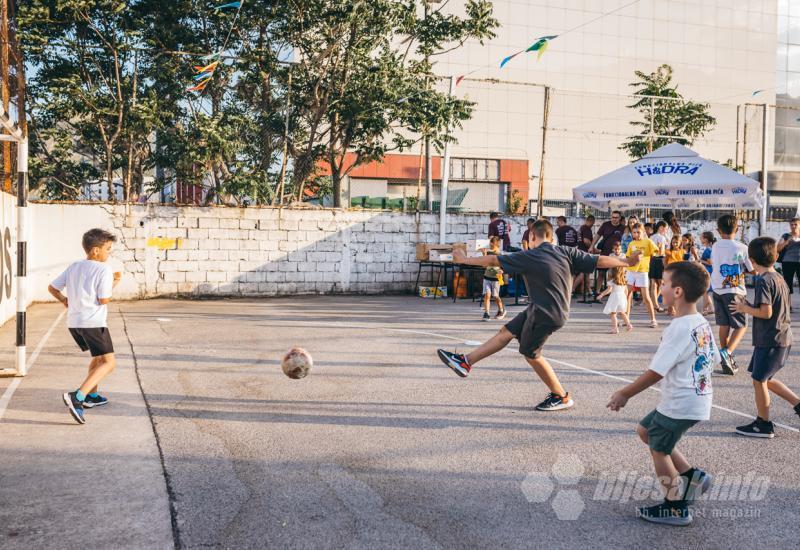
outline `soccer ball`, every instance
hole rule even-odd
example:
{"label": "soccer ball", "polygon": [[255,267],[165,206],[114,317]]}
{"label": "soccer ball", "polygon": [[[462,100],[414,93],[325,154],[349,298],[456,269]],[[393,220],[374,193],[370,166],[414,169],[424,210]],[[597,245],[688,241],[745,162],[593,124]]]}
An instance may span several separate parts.
{"label": "soccer ball", "polygon": [[292,379],[301,379],[307,376],[313,364],[313,360],[310,354],[305,350],[296,346],[290,350],[284,357],[281,363],[282,369],[285,375]]}

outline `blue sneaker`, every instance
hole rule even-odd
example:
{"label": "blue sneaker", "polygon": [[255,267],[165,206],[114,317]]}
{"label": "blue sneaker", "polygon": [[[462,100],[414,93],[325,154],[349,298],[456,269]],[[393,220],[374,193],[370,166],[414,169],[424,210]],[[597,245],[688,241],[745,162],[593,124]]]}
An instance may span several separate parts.
{"label": "blue sneaker", "polygon": [[98,395],[94,397],[87,395],[83,403],[83,408],[92,408],[96,406],[104,405],[108,403],[108,399],[104,396]]}
{"label": "blue sneaker", "polygon": [[81,424],[85,424],[84,412],[82,403],[76,398],[76,392],[68,392],[63,394],[63,400],[75,421]]}

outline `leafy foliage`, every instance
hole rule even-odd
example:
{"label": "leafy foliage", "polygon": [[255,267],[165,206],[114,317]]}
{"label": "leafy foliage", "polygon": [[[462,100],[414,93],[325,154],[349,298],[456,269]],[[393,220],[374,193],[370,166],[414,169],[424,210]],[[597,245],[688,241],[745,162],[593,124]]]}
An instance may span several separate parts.
{"label": "leafy foliage", "polygon": [[[125,200],[185,183],[205,187],[207,201],[275,203],[302,199],[304,186],[330,191],[338,205],[342,178],[359,164],[381,159],[388,151],[407,149],[426,135],[440,149],[472,111],[472,103],[450,97],[436,86],[433,68],[437,56],[462,45],[467,39],[490,39],[497,24],[488,0],[466,0],[462,16],[441,12],[443,5],[417,0],[309,0],[248,2],[241,10],[213,10],[214,2],[189,0],[28,0],[20,3],[17,14],[30,75],[28,86],[32,127],[31,176],[41,195],[51,198],[76,198],[82,182],[104,180],[110,185],[121,181]],[[221,62],[206,90],[200,95],[185,91],[201,55],[224,50]],[[154,183],[145,185],[144,174],[159,166]],[[312,183],[325,171],[330,172],[330,181]]]}
{"label": "leafy foliage", "polygon": [[635,90],[635,95],[652,97],[643,97],[628,107],[640,113],[642,120],[631,121],[631,125],[641,131],[628,138],[619,148],[625,150],[633,160],[638,160],[653,150],[673,142],[690,147],[696,139],[703,136],[715,126],[716,120],[710,113],[710,106],[706,103],[698,103],[684,99],[672,82],[673,69],[668,64],[663,64],[654,72],[649,74],[639,71],[635,73],[639,80],[630,84]]}

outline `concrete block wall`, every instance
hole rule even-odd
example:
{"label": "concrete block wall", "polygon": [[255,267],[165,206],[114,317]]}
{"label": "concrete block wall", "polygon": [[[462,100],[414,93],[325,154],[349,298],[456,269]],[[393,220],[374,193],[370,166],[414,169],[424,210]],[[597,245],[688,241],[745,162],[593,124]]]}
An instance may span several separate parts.
{"label": "concrete block wall", "polygon": [[[415,246],[420,242],[438,243],[438,215],[393,212],[322,209],[282,210],[271,208],[179,207],[150,205],[48,204],[32,204],[29,275],[31,300],[40,301],[50,300],[46,285],[71,262],[82,257],[81,234],[95,226],[113,231],[118,237],[110,267],[123,272],[123,280],[114,293],[119,299],[175,295],[202,296],[227,296],[350,293],[396,293],[413,291],[417,270]],[[486,214],[448,215],[447,242],[456,242],[485,237],[489,220]],[[527,216],[505,217],[512,224],[512,243],[519,246]],[[784,232],[786,224],[770,223],[766,234],[777,236]],[[713,227],[713,223],[695,223],[686,228],[695,233]],[[749,239],[758,234],[757,223],[747,233]],[[576,228],[582,220],[569,220]]]}
{"label": "concrete block wall", "polygon": [[[113,231],[119,237],[112,259],[112,268],[123,271],[123,280],[116,292],[117,297],[130,298],[169,295],[278,295],[344,293],[395,293],[412,291],[417,273],[416,244],[420,242],[438,243],[438,215],[372,211],[254,208],[137,206],[36,204],[34,220],[48,220],[41,229],[43,242],[39,252],[48,259],[38,263],[35,299],[49,299],[41,289],[70,262],[81,257],[80,236],[90,227],[102,227]],[[485,237],[489,215],[460,214],[448,216],[447,242],[456,242]],[[525,217],[508,217],[513,229],[512,240],[518,244],[524,230]]]}

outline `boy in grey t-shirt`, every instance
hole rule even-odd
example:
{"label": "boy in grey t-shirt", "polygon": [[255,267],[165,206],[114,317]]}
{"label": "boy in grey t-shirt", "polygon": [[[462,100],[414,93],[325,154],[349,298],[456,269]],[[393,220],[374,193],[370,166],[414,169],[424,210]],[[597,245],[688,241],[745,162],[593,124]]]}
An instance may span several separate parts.
{"label": "boy in grey t-shirt", "polygon": [[754,302],[752,306],[741,302],[732,303],[730,307],[733,312],[753,315],[753,353],[748,370],[752,376],[758,417],[752,423],[735,428],[738,434],[751,437],[768,438],[774,437],[774,425],[769,419],[770,391],[787,401],[793,406],[796,413],[800,416],[800,398],[791,389],[773,377],[785,366],[792,344],[789,289],[782,277],[774,269],[777,253],[776,241],[769,237],[759,237],[749,243],[748,253],[756,272],[760,276],[756,283]]}
{"label": "boy in grey t-shirt", "polygon": [[537,220],[531,230],[533,240],[529,250],[502,256],[485,256],[477,258],[467,258],[460,249],[454,249],[454,262],[484,267],[499,266],[507,273],[520,274],[529,282],[530,300],[528,308],[502,327],[496,335],[468,355],[460,354],[438,349],[439,358],[459,376],[466,377],[475,363],[503,349],[515,338],[519,341],[519,351],[550,390],[549,395],[535,408],[543,412],[571,408],[574,403],[569,393],[564,390],[550,364],[541,356],[542,348],[548,337],[561,328],[568,320],[573,276],[578,273],[591,273],[597,268],[626,267],[637,264],[641,258],[641,251],[626,259],[609,256],[596,256],[581,251],[576,247],[556,246],[551,243],[553,232],[552,224],[545,220]]}

